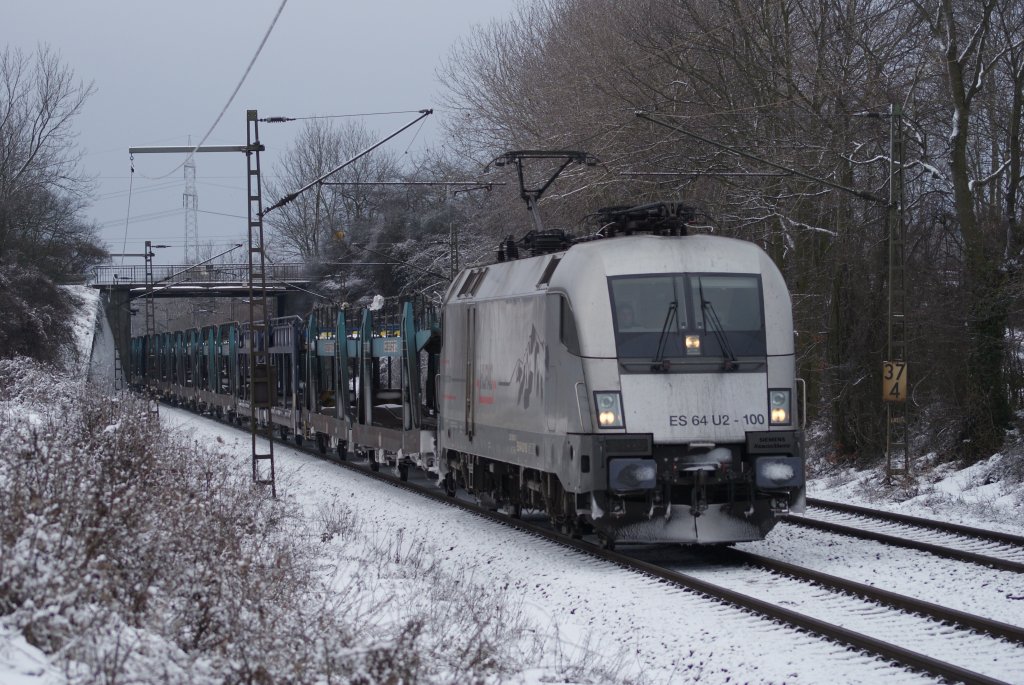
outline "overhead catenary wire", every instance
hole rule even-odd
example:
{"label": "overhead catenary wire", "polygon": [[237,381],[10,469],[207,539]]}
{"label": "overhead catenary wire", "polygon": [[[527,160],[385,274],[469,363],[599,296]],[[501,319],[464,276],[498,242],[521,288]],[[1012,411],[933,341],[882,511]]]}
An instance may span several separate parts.
{"label": "overhead catenary wire", "polygon": [[314,115],[293,117],[283,116],[272,116],[258,119],[260,123],[285,123],[295,121],[321,119],[344,118],[349,118],[386,115],[419,113],[423,110],[402,110],[398,111],[373,112],[325,115]]}
{"label": "overhead catenary wire", "polygon": [[[159,191],[179,187],[180,184],[176,181],[172,181],[146,186],[140,186],[139,190],[134,191],[134,194],[139,194]],[[131,183],[128,190],[119,190],[97,195],[92,198],[95,200],[107,200],[121,197],[125,197],[132,192]]]}
{"label": "overhead catenary wire", "polygon": [[131,217],[130,216],[125,219],[116,219],[104,222],[100,222],[96,224],[97,228],[106,228],[124,223],[126,227],[125,236],[125,240],[127,240],[127,224],[135,224],[174,216],[185,212],[184,207],[171,210],[163,210]]}
{"label": "overhead catenary wire", "polygon": [[[401,264],[420,271],[433,277],[441,279],[445,281],[451,281],[451,278],[408,262],[398,262]],[[368,252],[384,259],[394,259],[387,255],[367,247],[351,243],[350,247]]]}
{"label": "overhead catenary wire", "polygon": [[[196,152],[206,141],[219,123],[241,88],[265,45],[288,1],[282,0],[254,55],[251,59],[239,81],[218,115],[198,144],[193,147],[192,153]],[[162,176],[146,177],[155,180],[165,178],[182,168],[188,159],[187,155],[185,160]]]}
{"label": "overhead catenary wire", "polygon": [[421,132],[425,123],[425,119],[421,119],[420,124],[415,131],[411,140],[402,155],[408,155],[409,151]]}
{"label": "overhead catenary wire", "polygon": [[[134,175],[134,171],[133,157],[130,156],[130,161],[131,173],[129,177],[129,184],[127,208],[126,212],[124,237],[122,249],[122,253],[126,252],[126,247],[128,235],[128,228],[130,220],[131,205],[132,191]],[[121,259],[121,263],[123,266],[124,258],[122,255]]]}
{"label": "overhead catenary wire", "polygon": [[888,204],[885,200],[869,192],[852,188],[797,170],[750,153],[735,147],[708,138],[690,130],[659,120],[643,110],[635,110],[635,116],[675,131],[704,143],[731,153],[772,167],[825,186],[848,193],[879,204]]}

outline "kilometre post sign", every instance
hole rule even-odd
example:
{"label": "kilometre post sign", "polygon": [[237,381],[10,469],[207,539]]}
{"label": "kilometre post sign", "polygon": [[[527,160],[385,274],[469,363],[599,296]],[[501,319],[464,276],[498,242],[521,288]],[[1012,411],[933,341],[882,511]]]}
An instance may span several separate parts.
{"label": "kilometre post sign", "polygon": [[883,361],[883,401],[898,402],[906,402],[907,384],[906,361]]}

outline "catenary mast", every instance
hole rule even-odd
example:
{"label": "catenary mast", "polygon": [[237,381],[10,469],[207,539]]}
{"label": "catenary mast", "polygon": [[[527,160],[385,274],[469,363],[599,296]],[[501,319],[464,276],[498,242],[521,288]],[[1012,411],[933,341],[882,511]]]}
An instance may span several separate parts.
{"label": "catenary mast", "polygon": [[[199,262],[198,245],[196,174],[196,172],[193,153],[189,153],[184,166],[185,190],[183,196],[183,205],[185,209],[185,264],[192,265]],[[189,146],[191,146],[191,138],[189,137]]]}

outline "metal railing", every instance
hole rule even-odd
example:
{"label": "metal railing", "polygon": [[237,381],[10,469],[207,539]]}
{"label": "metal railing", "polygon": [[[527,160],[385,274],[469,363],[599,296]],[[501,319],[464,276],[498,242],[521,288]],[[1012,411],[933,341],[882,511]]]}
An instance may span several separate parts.
{"label": "metal railing", "polygon": [[[212,264],[197,266],[190,269],[188,265],[179,265],[153,266],[153,278],[155,284],[177,283],[248,283],[248,264]],[[122,286],[145,285],[146,281],[145,265],[128,265],[122,266],[105,265],[95,267],[90,284],[101,286],[109,285]],[[291,282],[308,282],[310,278],[307,265],[302,263],[267,264],[267,280],[271,283],[276,281]]]}

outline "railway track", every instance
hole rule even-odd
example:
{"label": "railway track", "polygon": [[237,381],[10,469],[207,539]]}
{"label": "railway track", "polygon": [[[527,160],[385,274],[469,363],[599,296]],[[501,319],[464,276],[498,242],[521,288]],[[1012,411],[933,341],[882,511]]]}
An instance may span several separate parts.
{"label": "railway track", "polygon": [[876,512],[869,509],[819,500],[809,500],[810,509],[805,516],[790,515],[784,520],[788,524],[925,552],[938,556],[959,561],[975,563],[991,568],[1024,574],[1024,537],[1009,534],[886,512]]}
{"label": "railway track", "polygon": [[[737,592],[764,598],[795,612],[825,619],[828,623],[842,625],[852,632],[869,635],[886,644],[902,646],[910,651],[953,664],[978,675],[956,677],[947,672],[942,677],[960,679],[965,682],[1018,681],[1019,671],[1012,666],[1024,662],[1024,628],[923,601],[796,565],[733,549],[726,549],[708,556],[684,555],[675,550],[644,554],[646,559],[653,557],[658,565],[683,571]],[[931,670],[931,675],[939,676],[939,670]]]}
{"label": "railway track", "polygon": [[972,538],[994,541],[1016,546],[1024,549],[1024,536],[933,520],[903,514],[881,511],[853,505],[812,498],[807,498],[807,504],[812,507],[820,509],[857,515],[862,517],[895,523],[910,525]]}
{"label": "railway track", "polygon": [[[348,469],[438,502],[470,512],[478,516],[576,550],[585,554],[738,608],[756,613],[770,620],[811,632],[824,638],[882,658],[937,678],[958,682],[996,684],[1005,681],[840,625],[833,621],[820,618],[761,599],[712,581],[641,559],[621,551],[603,549],[594,543],[569,537],[543,524],[515,518],[445,494],[441,489],[403,479],[395,469],[385,468],[374,471],[362,460],[339,461],[330,454],[324,454],[310,445],[288,445]],[[722,558],[734,565],[745,564],[787,575],[895,608],[899,611],[927,616],[936,621],[953,623],[1018,644],[1024,644],[1024,629],[975,616],[822,574],[781,562],[734,550],[722,550]],[[237,430],[244,430],[236,425],[220,422]]]}
{"label": "railway track", "polygon": [[[543,524],[510,517],[506,514],[485,509],[474,503],[448,496],[438,489],[405,481],[386,471],[373,472],[356,462],[343,462],[345,467],[445,504],[469,511],[481,517],[528,533],[631,570],[698,593],[712,599],[754,612],[772,620],[809,631],[829,639],[893,661],[936,677],[958,682],[993,684],[1007,682],[950,662],[876,638],[871,635],[758,598],[715,582],[619,551],[603,549],[589,541],[569,537]],[[955,623],[968,629],[1024,645],[1024,629],[900,595],[737,550],[720,550],[724,559],[752,565],[834,589],[838,592],[861,596],[868,600],[893,607],[899,611],[919,615],[936,623]]]}
{"label": "railway track", "polygon": [[1019,644],[1024,646],[1024,627],[998,621],[911,597],[783,561],[736,549],[720,550],[720,559],[735,564],[746,564],[832,589],[836,591],[855,596],[944,623],[953,624]]}
{"label": "railway track", "polygon": [[[410,481],[395,468],[372,469],[362,460],[340,461],[331,453],[323,453],[308,444],[302,445],[287,443],[290,447],[327,460],[342,467],[438,502],[470,512],[480,517],[601,559],[632,571],[699,594],[713,600],[755,613],[776,622],[810,632],[822,637],[943,680],[970,683],[999,684],[1008,682],[964,666],[841,625],[830,617],[826,619],[755,597],[751,593],[728,587],[723,583],[678,570],[619,551],[604,549],[591,542],[567,536],[545,525],[483,508],[475,503],[447,495],[439,488]],[[729,564],[750,566],[830,589],[840,595],[853,595],[905,614],[920,616],[935,623],[955,624],[967,630],[1020,645],[1024,644],[1024,629],[875,588],[780,561],[732,549],[718,550],[719,558]],[[243,427],[221,420],[219,424],[248,433]],[[216,421],[211,415],[203,417]]]}

